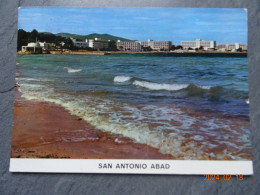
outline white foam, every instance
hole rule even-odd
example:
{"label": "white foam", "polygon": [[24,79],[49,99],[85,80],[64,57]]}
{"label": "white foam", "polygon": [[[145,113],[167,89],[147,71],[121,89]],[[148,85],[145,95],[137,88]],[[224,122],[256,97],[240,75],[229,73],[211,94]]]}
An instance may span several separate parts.
{"label": "white foam", "polygon": [[248,98],[245,102],[247,103],[245,104],[250,104],[250,102]]}
{"label": "white foam", "polygon": [[194,135],[194,140],[201,141],[205,138],[201,137],[203,136],[197,135],[195,137]]}
{"label": "white foam", "polygon": [[68,73],[74,73],[82,71],[82,69],[74,69],[67,67],[63,67],[67,69]]}
{"label": "white foam", "polygon": [[40,90],[42,86],[43,88],[43,85],[37,84],[29,84],[25,83],[27,84],[21,84],[21,87],[34,88],[40,88]]}
{"label": "white foam", "polygon": [[186,84],[161,84],[149,82],[143,81],[139,81],[135,80],[132,84],[140,87],[142,87],[153,90],[163,90],[174,91],[186,88],[187,87],[189,86]]}
{"label": "white foam", "polygon": [[15,78],[20,81],[22,80],[25,81],[40,81],[37,79],[33,78],[21,77],[17,77],[19,78]]}
{"label": "white foam", "polygon": [[[161,83],[163,84],[158,83],[154,83],[145,81],[141,81],[135,80],[133,83],[133,85],[146,88],[152,90],[162,90],[175,91],[183,89],[188,87],[190,85],[188,84],[169,84]],[[212,87],[210,86],[195,85],[198,87],[202,89],[208,90]]]}
{"label": "white foam", "polygon": [[14,78],[17,79],[15,80],[24,84],[29,83],[33,83],[30,81],[45,82],[51,82],[54,80],[43,78],[39,78],[35,79],[37,78],[22,77],[18,77]]}
{"label": "white foam", "polygon": [[199,88],[208,90],[211,89],[211,86],[205,86],[197,85]]}
{"label": "white foam", "polygon": [[[190,116],[186,114],[178,108],[165,106],[150,105],[139,107],[125,103],[121,103],[110,100],[104,100],[97,97],[93,98],[90,96],[77,96],[77,97],[67,94],[59,93],[48,86],[45,85],[41,86],[37,85],[32,87],[29,85],[23,85],[18,89],[24,91],[23,96],[29,99],[35,99],[59,104],[68,110],[73,114],[83,119],[93,126],[103,131],[120,134],[126,137],[132,138],[135,142],[148,145],[155,148],[158,148],[161,153],[166,154],[170,154],[176,158],[195,159],[200,159],[206,152],[199,148],[201,146],[196,143],[202,143],[202,146],[206,146],[213,149],[219,146],[209,142],[205,139],[209,136],[215,136],[220,144],[221,139],[218,132],[220,128],[230,129],[224,122],[207,118],[203,119]],[[184,147],[182,144],[185,139],[184,134],[192,135],[194,130],[193,125],[199,122],[201,123],[201,127],[195,130],[203,133],[203,136],[197,135],[192,137],[193,141],[186,143]],[[213,158],[221,159],[228,154],[223,154],[223,156],[217,156]],[[242,142],[248,139],[244,136],[240,141]],[[123,141],[117,138],[115,142],[120,143]],[[152,122],[155,124],[154,127],[148,125]],[[84,138],[78,137],[80,138],[73,141],[79,141]],[[173,126],[177,122],[181,124],[177,126]],[[98,139],[96,138],[85,138],[83,139]],[[211,150],[210,152],[214,155],[217,155]],[[183,150],[186,151],[184,156]],[[205,143],[201,141],[206,140]],[[237,156],[233,158],[240,158]]]}
{"label": "white foam", "polygon": [[115,76],[114,78],[114,82],[124,82],[128,81],[133,77],[125,76]]}

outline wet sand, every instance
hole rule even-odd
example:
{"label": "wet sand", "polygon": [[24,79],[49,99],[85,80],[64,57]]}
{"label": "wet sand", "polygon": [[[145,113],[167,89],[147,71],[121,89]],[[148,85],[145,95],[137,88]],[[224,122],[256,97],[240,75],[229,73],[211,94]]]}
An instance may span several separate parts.
{"label": "wet sand", "polygon": [[134,143],[132,139],[124,137],[122,135],[106,133],[96,129],[80,118],[72,115],[62,107],[55,104],[37,101],[27,100],[21,97],[21,93],[16,88],[15,93],[14,116],[12,138],[11,158],[63,158],[86,159],[173,159],[172,155],[167,155],[161,154],[158,150],[143,144]]}

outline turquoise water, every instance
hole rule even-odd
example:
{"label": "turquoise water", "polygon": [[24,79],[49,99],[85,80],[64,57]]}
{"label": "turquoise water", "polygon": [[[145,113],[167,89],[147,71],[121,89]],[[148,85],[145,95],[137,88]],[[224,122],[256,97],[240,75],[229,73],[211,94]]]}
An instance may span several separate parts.
{"label": "turquoise water", "polygon": [[250,147],[249,134],[249,107],[247,103],[248,97],[248,81],[247,58],[201,57],[175,57],[115,54],[102,56],[82,55],[19,55],[17,59],[17,71],[22,75],[17,79],[24,97],[44,101],[53,102],[63,106],[72,113],[82,118],[100,130],[115,133],[119,133],[131,138],[140,143],[146,144],[159,149],[160,153],[168,153],[179,159],[248,159]]}

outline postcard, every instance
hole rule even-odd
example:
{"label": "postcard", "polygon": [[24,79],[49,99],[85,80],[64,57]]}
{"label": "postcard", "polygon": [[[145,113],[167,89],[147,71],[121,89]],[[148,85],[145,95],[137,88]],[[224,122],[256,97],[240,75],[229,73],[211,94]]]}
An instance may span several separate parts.
{"label": "postcard", "polygon": [[234,174],[253,175],[249,117],[247,38],[247,9],[229,8],[175,8],[121,7],[20,7],[18,13],[18,29],[15,97],[10,168],[10,172],[57,172],[80,173],[171,174]]}

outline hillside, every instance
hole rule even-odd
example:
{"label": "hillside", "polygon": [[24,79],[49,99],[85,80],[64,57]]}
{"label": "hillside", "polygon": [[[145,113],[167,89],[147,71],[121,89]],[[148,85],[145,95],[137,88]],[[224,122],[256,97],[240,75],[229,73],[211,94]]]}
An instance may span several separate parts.
{"label": "hillside", "polygon": [[100,34],[94,33],[87,35],[81,35],[66,33],[59,33],[55,35],[60,36],[68,38],[75,38],[81,40],[89,39],[100,38],[106,40],[111,40],[118,41],[116,40],[127,41],[133,41],[125,38],[124,38],[111,35],[107,34]]}

